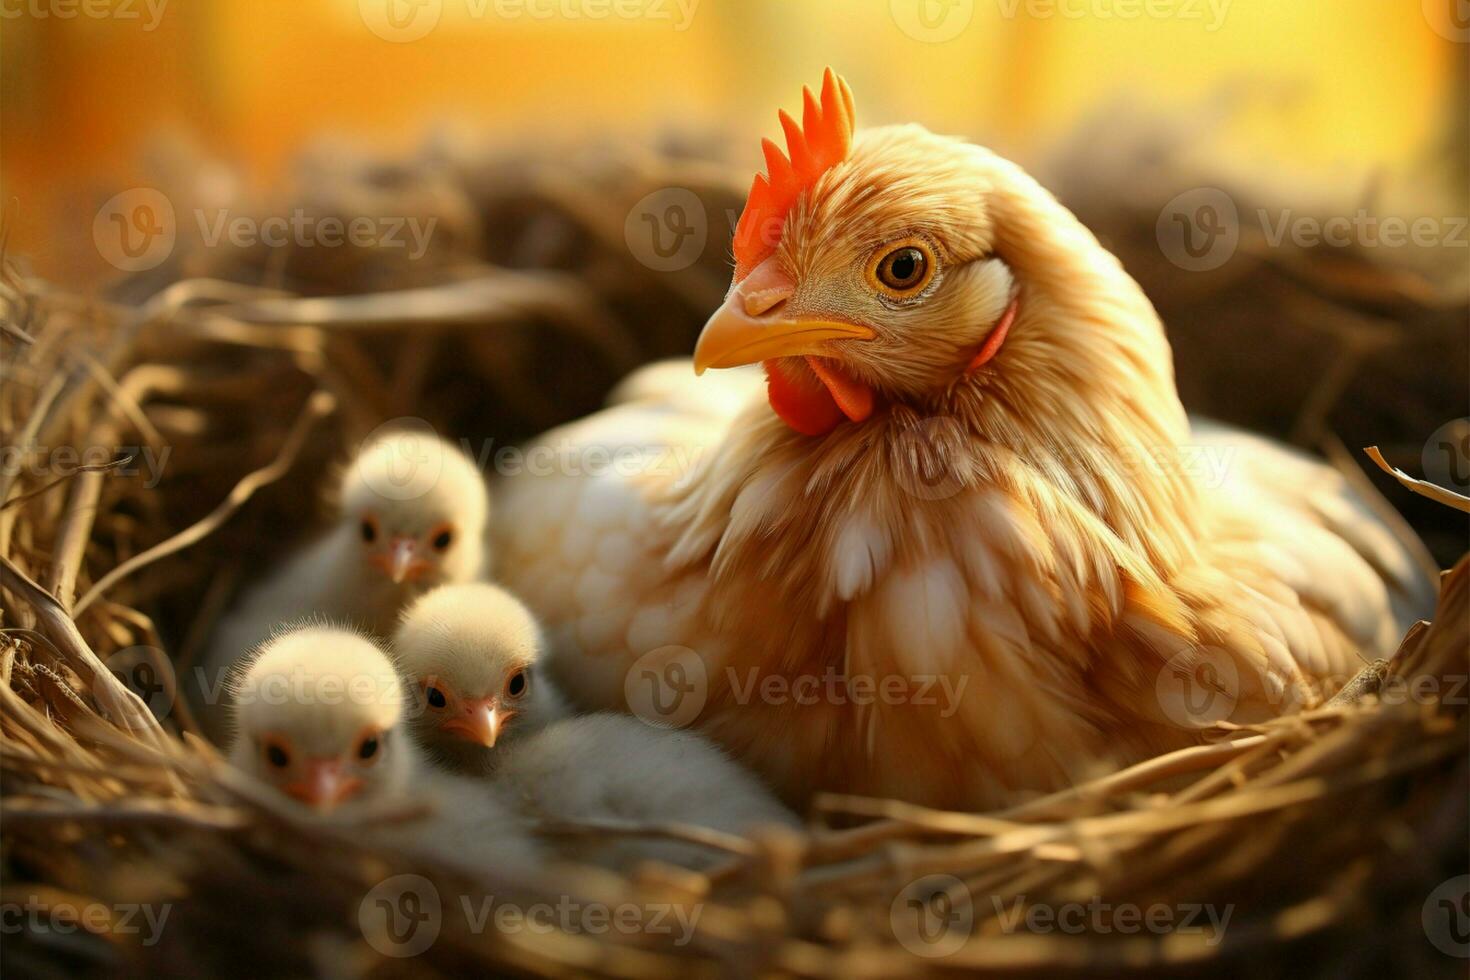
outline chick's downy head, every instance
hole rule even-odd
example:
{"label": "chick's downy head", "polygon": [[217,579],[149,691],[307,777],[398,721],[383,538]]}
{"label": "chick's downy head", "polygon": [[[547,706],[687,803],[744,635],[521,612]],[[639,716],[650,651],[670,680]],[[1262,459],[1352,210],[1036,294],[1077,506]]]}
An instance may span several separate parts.
{"label": "chick's downy head", "polygon": [[235,765],[303,803],[325,811],[352,799],[369,799],[403,788],[415,763],[413,749],[399,727],[404,701],[402,684],[390,660],[374,643],[353,631],[310,625],[283,631],[267,641],[241,671],[233,687],[235,736],[230,755]]}
{"label": "chick's downy head", "polygon": [[485,563],[485,533],[490,510],[486,483],[469,458],[455,446],[427,431],[411,428],[381,436],[367,444],[343,474],[340,493],[344,531],[358,539],[365,567],[399,585],[409,583],[425,589],[446,582],[469,581],[480,574]]}
{"label": "chick's downy head", "polygon": [[791,428],[819,436],[847,421],[862,422],[888,401],[931,413],[959,388],[1009,383],[1013,417],[1058,397],[1113,397],[1110,380],[1121,375],[1119,401],[1146,389],[1176,407],[1169,354],[1154,312],[1137,286],[1079,222],[1020,168],[983,148],[909,124],[854,132],[853,98],[846,85],[828,70],[820,97],[806,91],[802,124],[781,113],[788,154],[766,140],[767,175],[757,177],[735,233],[736,274],[726,301],[708,321],[695,350],[696,371],[765,362],[772,408]]}
{"label": "chick's downy head", "polygon": [[409,726],[422,745],[453,767],[480,772],[493,766],[495,752],[519,735],[538,729],[561,713],[561,698],[539,669],[544,647],[540,626],[526,607],[507,591],[489,584],[446,585],[427,593],[406,611],[394,641],[394,656],[417,700]]}

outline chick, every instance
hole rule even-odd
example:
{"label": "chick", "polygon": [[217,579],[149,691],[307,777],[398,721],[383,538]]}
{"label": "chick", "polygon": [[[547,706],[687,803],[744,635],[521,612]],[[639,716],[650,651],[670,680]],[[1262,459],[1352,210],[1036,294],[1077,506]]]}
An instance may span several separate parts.
{"label": "chick", "polygon": [[[631,716],[607,713],[566,718],[563,697],[543,671],[544,643],[536,621],[519,601],[498,587],[478,584],[445,586],[425,595],[406,612],[394,643],[395,659],[410,688],[422,692],[424,711],[410,723],[410,730],[434,757],[458,772],[485,774],[516,797],[528,815],[550,823],[607,820],[640,823],[683,823],[740,834],[767,824],[796,825],[796,820],[755,777],[738,766],[702,735],[650,726]],[[567,854],[584,860],[619,868],[649,857],[698,868],[719,856],[705,848],[667,840],[603,836],[573,842]]]}
{"label": "chick", "polygon": [[281,632],[268,641],[236,677],[233,702],[234,740],[228,757],[235,766],[305,806],[320,819],[347,813],[360,818],[377,811],[398,814],[427,806],[430,815],[420,820],[365,822],[363,831],[371,841],[451,863],[471,872],[524,873],[540,865],[541,845],[528,834],[523,816],[495,785],[439,772],[427,763],[404,728],[405,691],[391,661],[372,641],[354,631],[307,624]]}
{"label": "chick", "polygon": [[219,730],[220,708],[229,698],[222,679],[241,652],[257,647],[278,624],[318,615],[387,637],[404,607],[423,591],[443,583],[471,581],[487,573],[489,552],[484,539],[490,510],[487,486],[472,462],[453,445],[418,430],[402,430],[370,442],[344,471],[340,485],[340,516],[334,527],[245,594],[216,630],[198,677],[199,697],[215,732]]}
{"label": "chick", "polygon": [[540,676],[534,676],[544,643],[539,625],[522,603],[505,590],[489,584],[465,584],[440,587],[425,594],[405,612],[393,646],[398,663],[420,707],[409,721],[409,729],[431,757],[453,771],[477,775],[489,774],[505,752],[527,734],[540,731],[569,713],[562,695]]}

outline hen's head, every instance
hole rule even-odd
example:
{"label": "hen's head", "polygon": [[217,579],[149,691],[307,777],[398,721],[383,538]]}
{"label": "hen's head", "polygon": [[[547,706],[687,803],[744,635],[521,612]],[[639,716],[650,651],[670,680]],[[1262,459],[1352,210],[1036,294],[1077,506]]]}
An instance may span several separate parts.
{"label": "hen's head", "polygon": [[696,371],[764,361],[772,406],[789,426],[808,435],[821,435],[847,420],[861,422],[885,402],[902,403],[927,412],[959,390],[1001,382],[995,393],[1021,412],[1061,396],[1100,400],[1160,397],[1165,413],[1179,417],[1167,346],[1150,303],[1115,260],[1073,216],[1018,167],[985,149],[908,124],[853,133],[852,94],[829,69],[820,99],[807,92],[802,126],[782,113],[789,149],[785,156],[766,140],[768,175],[757,177],[735,235],[736,273],[726,301],[707,323],[695,352]]}

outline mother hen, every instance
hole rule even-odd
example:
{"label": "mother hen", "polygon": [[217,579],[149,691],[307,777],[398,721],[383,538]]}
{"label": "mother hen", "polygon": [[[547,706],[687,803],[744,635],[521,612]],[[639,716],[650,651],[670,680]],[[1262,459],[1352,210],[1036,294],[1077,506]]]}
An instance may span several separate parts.
{"label": "mother hen", "polygon": [[[1217,721],[1248,722],[1319,702],[1372,657],[1386,655],[1433,595],[1417,543],[1398,538],[1333,469],[1295,452],[1225,428],[1190,423],[1179,403],[1165,331],[1144,292],[1078,220],[1017,166],[984,149],[907,124],[853,133],[852,93],[829,70],[819,99],[806,90],[802,125],[781,113],[789,153],[765,141],[768,175],[757,177],[734,235],[735,281],[681,370],[659,364],[628,379],[607,410],[541,437],[543,466],[505,481],[497,526],[501,576],[547,621],[562,685],[587,707],[628,708],[699,726],[799,806],[817,789],[898,798],[936,806],[988,808],[1068,785],[1098,771],[1203,740]],[[696,372],[764,363],[765,399],[756,369],[695,379]]]}

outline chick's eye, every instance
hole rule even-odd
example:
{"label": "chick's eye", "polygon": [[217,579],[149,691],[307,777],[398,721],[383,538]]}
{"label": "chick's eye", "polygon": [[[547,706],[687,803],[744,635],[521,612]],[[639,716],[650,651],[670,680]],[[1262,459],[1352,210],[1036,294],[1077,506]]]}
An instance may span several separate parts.
{"label": "chick's eye", "polygon": [[359,744],[357,753],[359,758],[365,760],[373,758],[378,753],[379,743],[377,737],[366,737]]}
{"label": "chick's eye", "polygon": [[431,543],[434,549],[438,551],[444,551],[449,547],[453,540],[453,534],[451,530],[447,529],[443,529],[436,534],[432,539]]}
{"label": "chick's eye", "polygon": [[429,704],[435,708],[441,708],[445,707],[447,700],[443,692],[439,688],[432,686],[426,687],[426,698]]}
{"label": "chick's eye", "polygon": [[367,543],[371,543],[377,538],[377,529],[375,523],[370,519],[364,519],[360,525],[360,533],[363,541]]}
{"label": "chick's eye", "polygon": [[506,685],[507,695],[513,698],[523,697],[528,688],[528,677],[526,671],[519,670],[509,676]]}
{"label": "chick's eye", "polygon": [[924,284],[928,277],[929,263],[927,255],[916,246],[903,246],[888,253],[881,258],[876,269],[876,275],[881,284],[893,290],[909,293]]}
{"label": "chick's eye", "polygon": [[282,747],[276,744],[271,744],[266,747],[265,753],[267,761],[274,767],[279,768],[284,768],[289,765],[290,759],[288,752]]}

